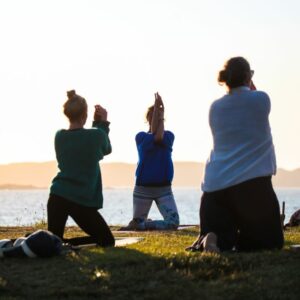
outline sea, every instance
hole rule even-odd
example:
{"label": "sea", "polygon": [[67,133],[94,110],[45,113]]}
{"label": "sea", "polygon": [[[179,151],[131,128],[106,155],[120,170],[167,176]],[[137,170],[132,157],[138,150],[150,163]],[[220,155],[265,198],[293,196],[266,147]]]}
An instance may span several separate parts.
{"label": "sea", "polygon": [[[47,211],[46,207],[49,193],[48,189],[33,189],[31,190],[0,190],[0,226],[28,226],[37,223],[47,221]],[[128,188],[110,188],[104,190],[104,206],[100,211],[109,225],[126,225],[132,219],[132,189]],[[192,188],[173,188],[173,191],[180,216],[180,224],[199,224],[199,213],[200,199],[202,193],[200,189]],[[288,221],[293,212],[300,208],[300,188],[279,188],[275,189],[281,208],[284,201],[285,203],[285,213],[286,217],[285,222],[289,222]],[[152,219],[161,219],[161,216],[154,202],[148,217]],[[75,224],[73,220],[69,218],[66,224],[70,226]]]}

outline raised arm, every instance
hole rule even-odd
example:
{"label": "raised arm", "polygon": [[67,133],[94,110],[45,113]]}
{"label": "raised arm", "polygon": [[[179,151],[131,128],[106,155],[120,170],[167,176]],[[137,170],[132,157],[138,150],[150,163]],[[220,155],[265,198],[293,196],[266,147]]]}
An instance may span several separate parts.
{"label": "raised arm", "polygon": [[95,105],[94,119],[93,126],[101,129],[105,132],[102,133],[104,134],[103,139],[102,149],[103,155],[106,155],[111,153],[112,151],[112,149],[110,141],[108,134],[109,134],[109,126],[110,122],[107,119],[107,111],[103,107],[99,105]]}
{"label": "raised arm", "polygon": [[105,110],[102,106],[98,105],[95,105],[94,120],[96,122],[107,122],[107,113],[106,108]]}
{"label": "raised arm", "polygon": [[164,134],[164,105],[160,95],[157,93],[155,93],[155,101],[153,115],[151,125],[151,131],[154,135],[154,140],[157,142],[159,142],[163,140]]}

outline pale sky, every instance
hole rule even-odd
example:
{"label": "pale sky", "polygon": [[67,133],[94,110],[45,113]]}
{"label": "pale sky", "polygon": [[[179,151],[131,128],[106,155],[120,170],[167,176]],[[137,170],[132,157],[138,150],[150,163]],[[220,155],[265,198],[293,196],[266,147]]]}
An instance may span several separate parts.
{"label": "pale sky", "polygon": [[0,159],[1,164],[16,162],[55,160],[53,141],[56,130],[67,127],[67,121],[62,112],[62,105],[66,99],[66,90],[74,89],[87,100],[91,110],[87,126],[91,125],[93,105],[99,103],[107,109],[111,126],[111,138],[113,153],[105,158],[104,162],[137,162],[137,156],[134,139],[138,131],[147,129],[144,119],[146,108],[152,104],[156,90],[160,93],[166,105],[166,128],[172,130],[176,136],[173,155],[174,161],[196,161],[205,162],[211,149],[212,140],[208,122],[208,111],[211,103],[227,91],[217,84],[217,75],[227,59],[234,56],[245,56],[255,71],[254,81],[259,89],[266,91],[270,96],[272,104],[270,119],[279,167],[290,169],[300,168],[300,144],[299,140],[300,124],[299,77],[300,65],[300,0],[254,0],[250,1],[232,0],[90,0],[0,0]]}

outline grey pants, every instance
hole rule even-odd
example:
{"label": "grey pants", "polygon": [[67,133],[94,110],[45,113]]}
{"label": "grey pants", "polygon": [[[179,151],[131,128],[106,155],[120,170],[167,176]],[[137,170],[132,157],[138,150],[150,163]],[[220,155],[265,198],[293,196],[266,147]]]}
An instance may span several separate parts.
{"label": "grey pants", "polygon": [[[145,229],[157,229],[161,230],[168,229],[176,229],[179,225],[179,216],[177,208],[174,197],[172,191],[171,186],[157,187],[153,187],[135,186],[133,196],[133,218],[145,223]],[[146,221],[153,201],[155,202],[164,220],[156,220]]]}

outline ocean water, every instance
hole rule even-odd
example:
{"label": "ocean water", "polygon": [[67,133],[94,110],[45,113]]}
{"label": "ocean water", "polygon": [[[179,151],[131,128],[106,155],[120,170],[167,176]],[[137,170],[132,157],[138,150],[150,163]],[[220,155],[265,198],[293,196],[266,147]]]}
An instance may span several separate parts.
{"label": "ocean water", "polygon": [[[46,221],[47,217],[47,212],[46,208],[48,197],[48,190],[0,190],[0,226],[12,226],[31,225],[42,220]],[[117,188],[115,189],[104,189],[104,207],[100,211],[109,225],[125,225],[132,219],[132,189],[124,188]],[[202,193],[200,189],[186,188],[174,188],[173,190],[180,216],[180,224],[199,224],[199,214],[200,198]],[[288,222],[291,215],[295,210],[300,209],[300,188],[291,189],[284,188],[275,190],[281,206],[283,201],[285,201],[285,211],[286,217],[285,222]],[[161,219],[160,214],[154,202],[149,214],[149,218],[154,219]],[[73,221],[70,217],[66,225],[74,225]]]}

